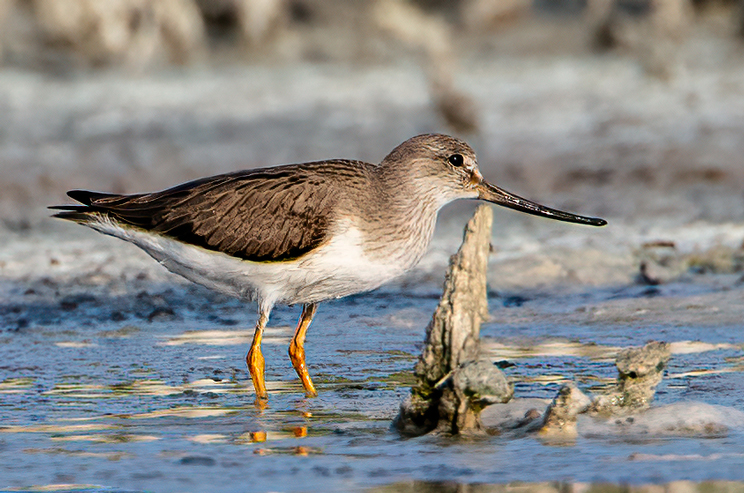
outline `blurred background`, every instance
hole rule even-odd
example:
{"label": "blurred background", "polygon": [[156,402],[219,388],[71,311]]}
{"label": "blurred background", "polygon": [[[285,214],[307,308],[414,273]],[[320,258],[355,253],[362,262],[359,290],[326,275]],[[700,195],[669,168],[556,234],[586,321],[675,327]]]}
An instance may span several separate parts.
{"label": "blurred background", "polygon": [[[28,245],[49,244],[45,256],[87,238],[94,242],[87,250],[116,248],[110,240],[48,218],[48,205],[70,202],[64,192],[76,188],[132,193],[162,189],[190,179],[239,169],[333,158],[359,159],[377,163],[398,143],[423,132],[445,132],[463,137],[475,147],[484,176],[510,191],[554,207],[609,219],[608,229],[570,227],[506,211],[497,213],[490,281],[494,289],[530,288],[541,284],[619,285],[666,282],[689,272],[739,273],[744,267],[744,2],[727,0],[105,0],[0,0],[0,232],[9,240],[2,272],[10,279],[29,274]],[[434,245],[410,283],[412,287],[430,279],[437,288],[448,257],[457,247],[463,223],[474,204],[461,202],[443,210]]]}
{"label": "blurred background", "polygon": [[23,229],[48,216],[44,206],[66,200],[63,192],[72,187],[127,192],[154,190],[203,175],[266,165],[340,157],[379,162],[395,145],[418,133],[437,131],[463,135],[476,149],[486,177],[516,192],[567,208],[624,221],[664,218],[675,223],[703,220],[715,223],[744,220],[744,1],[727,0],[105,0],[0,0],[0,216],[6,229]]}

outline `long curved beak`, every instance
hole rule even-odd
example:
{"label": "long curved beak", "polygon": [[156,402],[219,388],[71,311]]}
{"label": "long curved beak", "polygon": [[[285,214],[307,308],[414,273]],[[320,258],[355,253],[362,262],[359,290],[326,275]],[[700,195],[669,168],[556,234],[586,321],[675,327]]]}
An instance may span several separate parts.
{"label": "long curved beak", "polygon": [[581,216],[558,210],[546,207],[510,193],[486,182],[482,179],[476,187],[479,193],[479,199],[483,200],[512,209],[534,215],[556,220],[589,225],[594,226],[603,226],[607,224],[606,220],[599,218]]}

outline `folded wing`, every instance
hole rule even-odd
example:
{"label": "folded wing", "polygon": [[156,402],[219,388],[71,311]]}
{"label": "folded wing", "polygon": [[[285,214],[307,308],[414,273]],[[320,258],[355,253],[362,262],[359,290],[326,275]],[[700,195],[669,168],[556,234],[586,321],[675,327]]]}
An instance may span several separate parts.
{"label": "folded wing", "polygon": [[[84,205],[53,207],[64,211],[55,216],[80,222],[89,222],[96,217],[105,216],[125,226],[131,226],[170,237],[180,241],[254,262],[285,261],[298,258],[322,244],[328,238],[335,196],[326,174],[318,171],[318,165],[295,165],[225,174],[186,183],[164,191],[146,194],[122,195],[77,190],[69,191],[68,195]],[[324,165],[352,165],[356,163],[335,162]]]}

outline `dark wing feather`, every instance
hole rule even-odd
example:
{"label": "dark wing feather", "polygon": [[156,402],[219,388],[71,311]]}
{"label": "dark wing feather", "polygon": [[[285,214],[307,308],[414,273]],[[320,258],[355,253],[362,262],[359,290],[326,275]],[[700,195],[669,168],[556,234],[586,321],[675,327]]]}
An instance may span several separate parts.
{"label": "dark wing feather", "polygon": [[79,221],[81,214],[102,213],[120,222],[177,239],[186,243],[221,252],[243,259],[258,262],[291,260],[299,257],[319,246],[327,239],[332,220],[332,210],[338,195],[332,191],[334,180],[330,175],[345,176],[363,174],[364,163],[344,161],[327,162],[276,167],[221,175],[190,182],[159,192],[149,194],[121,195],[73,190],[68,195],[86,206],[61,206],[68,211],[57,216]]}

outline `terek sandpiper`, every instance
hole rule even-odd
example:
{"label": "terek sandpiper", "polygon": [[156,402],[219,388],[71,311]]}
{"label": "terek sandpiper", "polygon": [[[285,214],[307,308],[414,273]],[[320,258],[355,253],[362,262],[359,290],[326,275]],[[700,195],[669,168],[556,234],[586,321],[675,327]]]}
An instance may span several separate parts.
{"label": "terek sandpiper", "polygon": [[414,137],[399,145],[377,165],[348,160],[330,160],[233,172],[191,181],[160,192],[126,195],[75,190],[67,194],[81,204],[52,207],[63,211],[54,216],[71,220],[137,245],[174,273],[212,289],[258,303],[259,315],[252,343],[246,359],[258,400],[267,399],[261,341],[272,307],[277,303],[304,305],[288,354],[308,396],[318,395],[305,365],[304,340],[319,302],[375,289],[414,267],[426,251],[433,234],[439,209],[457,199],[480,199],[523,212],[558,220],[596,226],[606,225],[603,219],[579,216],[539,205],[487,183],[479,172],[474,151],[466,142],[446,135],[428,134]]}

